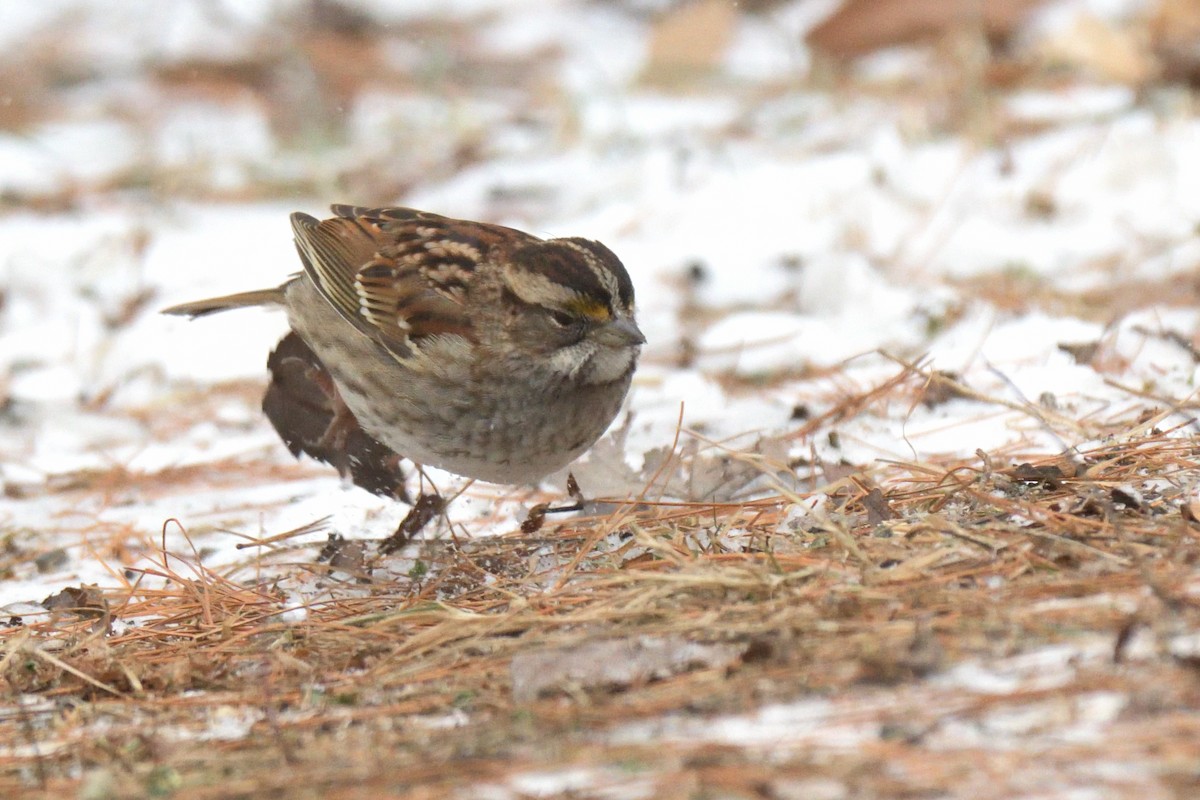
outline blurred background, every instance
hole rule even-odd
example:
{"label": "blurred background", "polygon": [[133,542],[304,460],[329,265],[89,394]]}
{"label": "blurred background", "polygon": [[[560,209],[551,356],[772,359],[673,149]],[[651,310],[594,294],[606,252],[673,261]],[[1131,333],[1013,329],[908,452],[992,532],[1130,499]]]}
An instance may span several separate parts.
{"label": "blurred background", "polygon": [[[749,2],[642,0],[390,2],[386,0],[182,0],[175,2],[57,0],[38,4],[5,4],[0,21],[4,55],[0,68],[0,189],[5,209],[67,210],[96,197],[241,201],[294,196],[398,198],[457,176],[478,175],[480,164],[542,164],[543,172],[506,186],[503,172],[480,182],[479,214],[533,218],[558,208],[570,173],[548,167],[642,158],[650,144],[669,145],[684,172],[688,157],[757,138],[807,143],[810,127],[869,97],[894,106],[896,131],[905,138],[969,132],[978,146],[996,146],[1056,119],[1111,114],[1138,100],[1185,103],[1200,77],[1200,12],[1191,0],[849,0],[754,0]],[[1012,104],[1012,92],[1036,90],[1047,94]],[[1083,86],[1103,86],[1107,91],[1079,97]]]}

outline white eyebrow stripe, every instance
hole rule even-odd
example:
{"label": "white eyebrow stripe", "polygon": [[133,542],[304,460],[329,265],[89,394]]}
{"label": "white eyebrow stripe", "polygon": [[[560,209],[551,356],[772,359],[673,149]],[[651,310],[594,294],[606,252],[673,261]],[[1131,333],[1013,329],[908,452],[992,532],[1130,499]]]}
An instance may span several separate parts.
{"label": "white eyebrow stripe", "polygon": [[608,293],[614,309],[617,305],[620,297],[618,280],[611,270],[605,267],[591,250],[573,241],[561,240],[552,240],[575,251],[583,257],[584,261],[602,286]]}

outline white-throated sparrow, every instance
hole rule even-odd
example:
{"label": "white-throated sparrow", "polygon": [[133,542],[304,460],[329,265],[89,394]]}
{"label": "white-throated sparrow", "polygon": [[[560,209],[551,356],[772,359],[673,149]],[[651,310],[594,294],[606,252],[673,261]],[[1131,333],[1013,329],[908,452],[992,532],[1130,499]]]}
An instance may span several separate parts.
{"label": "white-throated sparrow", "polygon": [[286,307],[290,326],[315,357],[294,362],[325,377],[331,402],[321,443],[336,452],[346,431],[359,430],[412,461],[484,481],[512,484],[531,483],[571,462],[593,444],[614,418],[627,392],[644,337],[635,322],[633,285],[621,261],[603,244],[580,238],[541,239],[508,227],[454,219],[406,208],[369,208],[333,205],[334,217],[321,221],[300,212],[290,216],[303,269],[279,287],[188,303],[165,309],[164,313],[197,316],[243,306],[277,304]]}

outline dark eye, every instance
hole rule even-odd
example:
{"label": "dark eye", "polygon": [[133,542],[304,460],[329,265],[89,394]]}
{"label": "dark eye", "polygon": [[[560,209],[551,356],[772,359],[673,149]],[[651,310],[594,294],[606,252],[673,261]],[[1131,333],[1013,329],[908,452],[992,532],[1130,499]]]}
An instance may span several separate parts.
{"label": "dark eye", "polygon": [[563,328],[570,327],[576,324],[576,318],[571,314],[561,311],[550,311],[550,318],[555,324]]}

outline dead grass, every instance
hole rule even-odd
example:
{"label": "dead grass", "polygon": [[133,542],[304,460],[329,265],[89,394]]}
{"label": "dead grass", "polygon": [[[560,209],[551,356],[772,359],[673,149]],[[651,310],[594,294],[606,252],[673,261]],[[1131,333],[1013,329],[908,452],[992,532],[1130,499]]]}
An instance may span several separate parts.
{"label": "dead grass", "polygon": [[1174,308],[1194,307],[1200,300],[1200,271],[1194,270],[1176,273],[1158,280],[1116,280],[1109,285],[1082,292],[1064,291],[1030,273],[1018,269],[960,281],[955,285],[965,296],[977,298],[1005,311],[1018,314],[1036,310],[1106,323],[1121,319],[1136,310],[1153,307]]}
{"label": "dead grass", "polygon": [[[283,549],[324,590],[321,600],[298,601],[258,556],[233,572],[215,572],[185,553],[160,554],[161,567],[130,577],[126,588],[80,595],[47,620],[13,620],[2,630],[0,668],[11,693],[0,720],[0,792],[34,797],[103,784],[120,797],[361,796],[440,797],[480,784],[506,785],[523,771],[576,767],[596,770],[594,785],[648,782],[655,797],[785,797],[787,784],[821,777],[851,787],[853,796],[946,792],[981,770],[1014,787],[1002,764],[1008,756],[985,747],[930,748],[923,742],[945,726],[977,724],[1002,712],[1080,702],[1097,692],[1120,692],[1131,708],[1102,739],[1105,757],[1144,761],[1189,787],[1200,696],[1193,660],[1159,651],[1130,660],[1124,651],[1132,633],[1151,631],[1160,643],[1200,621],[1193,594],[1199,536],[1192,491],[1200,475],[1197,445],[1179,432],[1148,431],[1079,454],[1015,466],[986,463],[898,464],[851,476],[826,489],[824,511],[801,513],[817,496],[771,496],[740,504],[645,503],[542,531],[483,540],[428,540],[405,553],[415,568],[397,574],[381,556],[363,556],[364,582]],[[680,723],[803,698],[828,700],[857,725],[880,726],[872,744],[847,750],[822,741],[780,749],[769,767],[749,748],[703,738],[619,737],[624,725],[665,718]],[[1065,685],[990,695],[939,687],[925,679],[965,660],[1003,658],[1056,643],[1085,644],[1108,640],[1108,655],[1083,662]],[[730,645],[731,661],[683,663],[623,685],[587,671],[554,676],[554,655],[594,644],[662,641]],[[514,699],[522,655],[551,653],[537,697]],[[1041,770],[1064,769],[1100,755],[1098,745],[1050,744]],[[1185,739],[1151,735],[1155,725],[1172,729]]]}

